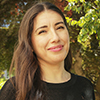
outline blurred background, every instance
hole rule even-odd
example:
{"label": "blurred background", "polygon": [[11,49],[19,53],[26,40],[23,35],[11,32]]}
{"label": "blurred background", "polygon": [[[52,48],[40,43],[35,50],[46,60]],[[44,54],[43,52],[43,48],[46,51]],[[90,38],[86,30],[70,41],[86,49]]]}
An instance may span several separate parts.
{"label": "blurred background", "polygon": [[38,2],[44,1],[48,1],[54,4],[61,9],[64,14],[68,25],[67,25],[69,32],[70,36],[70,40],[72,53],[73,61],[73,65],[71,69],[71,72],[88,78],[93,84],[96,98],[96,100],[100,100],[100,0],[0,0],[0,89],[1,89],[6,80],[9,78],[9,70],[12,57],[14,49],[15,43],[17,43],[18,35],[18,30],[22,19],[27,9],[31,7],[34,4]]}

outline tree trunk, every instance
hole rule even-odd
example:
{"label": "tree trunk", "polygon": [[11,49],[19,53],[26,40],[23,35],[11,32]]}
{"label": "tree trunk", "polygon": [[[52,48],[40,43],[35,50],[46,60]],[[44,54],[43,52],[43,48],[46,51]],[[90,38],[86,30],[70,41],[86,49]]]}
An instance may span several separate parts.
{"label": "tree trunk", "polygon": [[76,74],[78,75],[85,76],[83,73],[81,66],[82,68],[82,58],[80,57],[80,53],[78,51],[75,56],[76,61],[74,65],[73,64],[73,68]]}
{"label": "tree trunk", "polygon": [[96,87],[96,89],[99,95],[100,95],[100,76],[99,76]]}

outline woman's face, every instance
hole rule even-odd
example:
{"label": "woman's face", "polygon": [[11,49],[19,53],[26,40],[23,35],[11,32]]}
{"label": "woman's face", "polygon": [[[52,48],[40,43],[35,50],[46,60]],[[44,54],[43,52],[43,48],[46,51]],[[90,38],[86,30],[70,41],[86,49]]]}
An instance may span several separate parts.
{"label": "woman's face", "polygon": [[64,61],[64,60],[66,57],[68,53],[69,49],[69,34],[67,29],[62,18],[57,12],[51,10],[47,10],[45,11],[44,11],[38,14],[36,18],[34,20],[34,25],[32,34],[31,38],[33,49],[33,53],[34,51],[41,65],[42,64],[46,64],[44,63],[50,64],[54,64]]}

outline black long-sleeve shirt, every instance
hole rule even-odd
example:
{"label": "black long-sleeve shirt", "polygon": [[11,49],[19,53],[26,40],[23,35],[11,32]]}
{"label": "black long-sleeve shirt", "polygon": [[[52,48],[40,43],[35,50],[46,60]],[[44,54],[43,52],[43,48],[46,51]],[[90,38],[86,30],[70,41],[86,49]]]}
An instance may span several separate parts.
{"label": "black long-sleeve shirt", "polygon": [[[71,75],[71,79],[69,81],[62,83],[49,83],[45,82],[47,87],[48,92],[47,96],[47,100],[95,100],[94,91],[93,87],[90,81],[87,79],[81,76],[76,75],[72,74]],[[15,100],[15,95],[16,91],[15,89],[9,80],[8,80],[3,87],[0,92],[0,100]]]}

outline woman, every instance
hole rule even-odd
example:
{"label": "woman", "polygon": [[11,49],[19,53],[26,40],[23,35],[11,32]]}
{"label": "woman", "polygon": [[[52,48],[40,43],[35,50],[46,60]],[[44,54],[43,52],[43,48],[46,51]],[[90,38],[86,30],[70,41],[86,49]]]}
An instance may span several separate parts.
{"label": "woman", "polygon": [[16,77],[12,78],[12,83],[8,80],[2,89],[0,93],[0,100],[95,100],[94,95],[93,88],[91,82],[85,78],[80,76],[75,75],[69,72],[71,65],[72,62],[70,48],[69,35],[67,27],[66,20],[64,17],[63,13],[54,5],[50,3],[46,2],[44,3],[39,3],[33,6],[28,10],[24,16],[20,26],[19,33],[19,38],[18,45],[14,53],[14,54],[11,66],[11,70],[12,70],[14,65],[15,71],[15,76]]}

